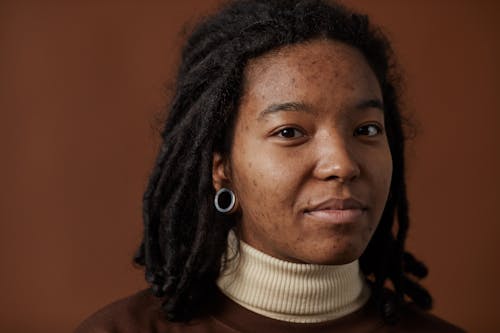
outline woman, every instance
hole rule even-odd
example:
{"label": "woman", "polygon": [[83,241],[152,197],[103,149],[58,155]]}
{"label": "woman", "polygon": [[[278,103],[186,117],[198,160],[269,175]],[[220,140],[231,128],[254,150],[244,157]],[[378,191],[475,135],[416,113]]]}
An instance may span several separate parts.
{"label": "woman", "polygon": [[152,288],[115,303],[98,312],[80,326],[78,332],[383,332],[462,332],[457,328],[423,311],[432,307],[431,295],[413,279],[427,276],[427,268],[403,249],[409,224],[404,169],[404,135],[398,102],[397,77],[389,44],[379,30],[369,24],[367,17],[323,1],[278,0],[274,1],[245,0],[232,2],[197,27],[184,48],[177,81],[177,88],[162,135],[163,141],[144,199],[144,237],[135,261],[145,267],[146,279]]}

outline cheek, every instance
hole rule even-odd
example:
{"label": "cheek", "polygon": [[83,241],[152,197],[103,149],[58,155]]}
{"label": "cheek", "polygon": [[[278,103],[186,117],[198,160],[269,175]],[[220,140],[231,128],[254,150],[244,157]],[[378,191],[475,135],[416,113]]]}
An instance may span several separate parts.
{"label": "cheek", "polygon": [[270,147],[262,144],[247,144],[233,154],[232,164],[233,168],[233,183],[240,201],[243,215],[255,221],[273,221],[285,219],[289,220],[295,203],[295,198],[300,182],[300,162],[291,154],[285,154],[277,152]]}
{"label": "cheek", "polygon": [[371,167],[369,168],[370,176],[373,186],[374,191],[372,192],[374,202],[375,202],[380,214],[385,206],[390,188],[391,181],[392,175],[392,160],[390,152],[388,148],[379,154],[375,155],[373,159],[370,163]]}
{"label": "cheek", "polygon": [[392,177],[393,166],[392,161],[392,157],[388,147],[387,149],[385,155],[383,159],[380,163],[381,166],[380,171],[379,177],[381,184],[381,186],[386,193],[388,194]]}

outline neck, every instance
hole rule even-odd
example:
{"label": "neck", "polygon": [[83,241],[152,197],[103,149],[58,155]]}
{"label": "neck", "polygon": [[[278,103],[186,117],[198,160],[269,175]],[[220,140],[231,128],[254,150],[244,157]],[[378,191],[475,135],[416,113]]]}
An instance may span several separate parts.
{"label": "neck", "polygon": [[363,306],[370,296],[370,290],[360,269],[358,260],[344,265],[330,265],[300,264],[284,261],[270,256],[239,240],[240,248],[237,252],[237,241],[234,234],[230,232],[227,256],[229,259],[216,283],[223,293],[235,302],[252,311],[271,318],[292,322],[309,323],[333,320],[354,312]]}

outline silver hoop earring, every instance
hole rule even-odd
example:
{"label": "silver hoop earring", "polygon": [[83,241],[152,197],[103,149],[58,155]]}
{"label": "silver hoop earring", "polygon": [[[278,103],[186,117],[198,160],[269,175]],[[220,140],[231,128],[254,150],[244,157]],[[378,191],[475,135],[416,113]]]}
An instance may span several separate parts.
{"label": "silver hoop earring", "polygon": [[214,201],[215,206],[217,210],[218,211],[222,213],[227,213],[232,211],[235,206],[236,202],[236,198],[234,193],[229,189],[225,188],[220,188],[222,189],[218,190],[215,196]]}

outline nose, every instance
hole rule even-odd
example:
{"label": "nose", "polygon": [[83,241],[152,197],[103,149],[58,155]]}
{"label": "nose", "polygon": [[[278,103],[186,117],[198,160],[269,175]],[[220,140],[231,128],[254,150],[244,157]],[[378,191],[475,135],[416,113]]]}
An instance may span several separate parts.
{"label": "nose", "polygon": [[321,180],[335,180],[342,183],[346,182],[350,182],[360,176],[360,166],[352,151],[353,150],[346,141],[345,139],[338,137],[336,138],[331,136],[327,139],[323,140],[319,143],[317,161],[314,171],[314,176]]}

